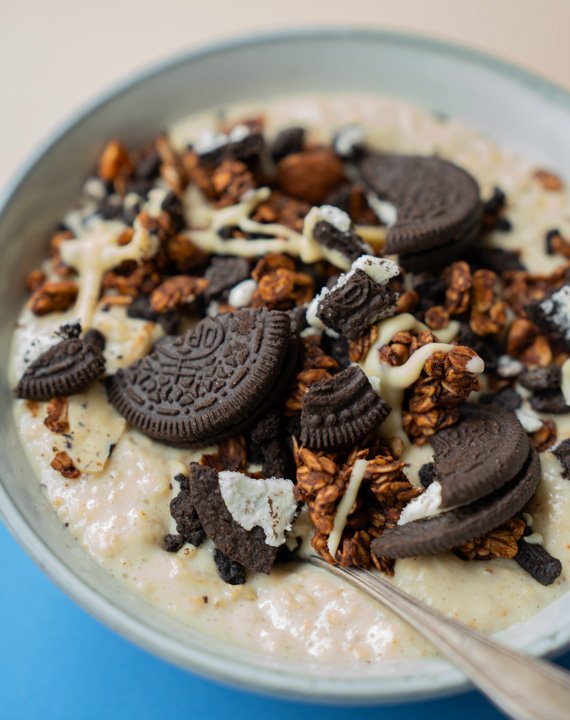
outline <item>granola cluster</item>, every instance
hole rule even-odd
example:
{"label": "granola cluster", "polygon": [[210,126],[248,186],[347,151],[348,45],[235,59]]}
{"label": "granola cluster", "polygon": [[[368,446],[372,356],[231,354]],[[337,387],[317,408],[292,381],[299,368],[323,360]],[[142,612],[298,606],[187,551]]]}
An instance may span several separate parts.
{"label": "granola cluster", "polygon": [[[369,547],[373,539],[380,536],[384,528],[394,526],[397,522],[402,509],[409,501],[420,494],[422,489],[411,486],[404,472],[405,462],[392,456],[387,448],[368,448],[353,451],[347,455],[316,453],[307,448],[296,446],[297,482],[295,493],[298,500],[307,503],[310,517],[315,532],[311,542],[314,549],[329,562],[345,566],[374,567],[389,574],[393,574],[393,561],[375,555]],[[347,488],[355,462],[361,459],[368,461],[357,497],[348,514],[337,552],[332,556],[328,548],[329,537],[333,529],[338,506]]]}
{"label": "granola cluster", "polygon": [[425,363],[421,377],[410,387],[402,416],[403,426],[409,437],[419,444],[425,444],[428,438],[440,430],[457,422],[459,418],[459,405],[467,399],[471,393],[479,389],[479,377],[468,370],[469,362],[478,356],[473,350],[464,346],[458,345],[448,352],[434,352]]}

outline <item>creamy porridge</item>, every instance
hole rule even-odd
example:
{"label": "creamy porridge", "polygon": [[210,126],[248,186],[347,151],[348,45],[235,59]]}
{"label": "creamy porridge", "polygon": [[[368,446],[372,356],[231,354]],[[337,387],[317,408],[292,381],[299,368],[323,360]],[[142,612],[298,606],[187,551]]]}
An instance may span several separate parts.
{"label": "creamy porridge", "polygon": [[[171,447],[134,428],[109,402],[102,382],[97,381],[67,397],[63,428],[45,423],[49,402],[16,399],[14,411],[23,443],[40,482],[58,516],[85,550],[121,582],[185,623],[240,644],[285,657],[348,658],[358,662],[428,655],[434,650],[405,625],[363,595],[316,568],[293,562],[275,564],[269,575],[248,572],[245,584],[229,585],[218,576],[209,538],[196,547],[187,541],[174,552],[165,551],[164,538],[177,532],[169,506],[180,490],[175,477],[188,474],[188,463],[216,453],[216,446],[191,448]],[[83,331],[96,329],[103,335],[107,376],[148,355],[165,334],[165,322],[128,315],[133,296],[156,291],[156,286],[131,292],[128,273],[112,273],[122,262],[141,267],[156,256],[159,242],[175,257],[176,241],[163,237],[152,223],[173,186],[182,199],[185,222],[173,237],[186,236],[202,254],[247,257],[251,267],[268,252],[296,257],[302,275],[313,264],[336,268],[336,274],[367,270],[338,250],[314,240],[318,222],[337,222],[339,233],[347,230],[326,203],[308,201],[307,219],[297,230],[281,218],[263,217],[257,210],[269,199],[263,183],[228,201],[207,199],[198,181],[180,187],[176,159],[191,142],[195,153],[213,154],[228,138],[204,133],[223,121],[210,114],[182,121],[169,129],[169,148],[161,138],[163,174],[140,194],[132,187],[115,188],[102,213],[102,194],[108,194],[108,178],[88,180],[82,204],[63,219],[67,234],[60,235],[56,255],[42,268],[49,282],[78,284],[66,307],[38,313],[43,277],[20,317],[13,341],[10,381],[15,388],[25,368],[62,338],[54,334],[63,324],[80,321]],[[568,591],[570,555],[570,484],[560,456],[550,451],[570,436],[569,415],[544,405],[537,412],[535,398],[554,391],[570,400],[565,350],[537,329],[527,344],[508,354],[503,344],[491,379],[475,347],[464,370],[474,380],[472,399],[510,389],[518,399],[511,407],[539,453],[542,475],[539,487],[519,520],[527,535],[515,541],[542,546],[562,564],[561,574],[548,585],[541,584],[507,554],[485,561],[469,561],[451,552],[397,559],[392,581],[430,605],[482,632],[495,632],[526,619]],[[370,97],[301,98],[280,99],[265,107],[233,107],[224,115],[223,124],[264,115],[264,137],[272,139],[282,127],[306,127],[305,146],[329,142],[341,128],[351,127],[336,137],[336,150],[347,157],[359,142],[388,153],[438,155],[457,164],[477,179],[484,201],[499,187],[508,200],[500,222],[486,230],[485,244],[520,253],[519,259],[531,272],[554,273],[567,262],[563,237],[570,234],[570,193],[557,185],[555,176],[539,176],[531,162],[455,121],[443,119],[402,102]],[[409,484],[408,522],[432,514],[414,488],[422,488],[420,470],[434,461],[429,436],[402,427],[410,390],[420,379],[425,365],[436,351],[445,356],[454,351],[463,315],[451,312],[448,292],[447,317],[437,326],[429,315],[434,340],[415,350],[404,363],[387,364],[380,349],[393,343],[397,334],[428,331],[414,307],[374,321],[375,332],[355,365],[392,409],[378,424],[396,459],[401,457]],[[197,318],[251,305],[261,282],[250,278],[235,283],[228,295],[203,301],[203,310],[195,311],[195,297],[204,293],[202,286],[184,290],[191,311],[184,316],[182,330],[196,325]],[[354,223],[356,232],[373,256],[382,249],[395,205],[386,202],[379,209],[368,196],[367,214]],[[359,490],[356,463],[344,488],[347,499],[336,504],[334,527],[326,534],[324,552],[336,552]],[[517,381],[522,371],[561,365],[560,391]],[[517,320],[523,332],[531,320],[516,316],[516,301],[511,302],[500,330],[480,337],[504,338]],[[304,509],[289,534],[304,538],[302,551],[307,551],[314,530]],[[301,338],[326,333],[328,326],[309,313]],[[413,290],[412,273],[406,273],[399,297]],[[537,282],[530,289],[539,301],[550,288]],[[248,128],[239,123],[229,134],[237,143]],[[547,255],[544,238],[555,227],[560,233],[550,235],[554,251]],[[377,270],[388,274],[379,283],[387,286],[392,280],[386,266]],[[353,182],[353,162],[348,159],[347,182]],[[260,472],[258,460],[249,463],[247,471]],[[512,279],[505,281],[515,296],[518,287]],[[367,221],[374,209],[383,222]],[[135,217],[146,212],[146,226]],[[238,229],[228,236],[220,229]],[[272,171],[262,167],[257,177]]]}

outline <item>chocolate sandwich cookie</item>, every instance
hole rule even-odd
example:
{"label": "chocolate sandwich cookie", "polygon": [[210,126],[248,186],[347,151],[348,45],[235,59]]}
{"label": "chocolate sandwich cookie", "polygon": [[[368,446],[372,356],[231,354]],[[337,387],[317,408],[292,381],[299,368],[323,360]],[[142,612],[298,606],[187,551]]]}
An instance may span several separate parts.
{"label": "chocolate sandwich cookie", "polygon": [[473,247],[480,236],[480,220],[477,218],[473,225],[464,232],[453,238],[445,244],[418,252],[412,252],[400,253],[398,257],[400,264],[409,272],[414,273],[423,272],[426,268],[439,269],[452,262],[456,259],[462,257],[467,249]]}
{"label": "chocolate sandwich cookie", "polygon": [[267,545],[264,530],[259,526],[247,531],[235,521],[229,511],[222,496],[218,479],[218,474],[214,469],[191,462],[189,470],[189,481],[193,503],[201,523],[207,536],[221,552],[232,561],[239,563],[246,568],[255,572],[269,573],[277,555],[278,547]]}
{"label": "chocolate sandwich cookie", "polygon": [[379,320],[394,315],[398,294],[387,285],[381,285],[375,282],[363,271],[357,270],[344,282],[338,283],[318,301],[316,314],[326,327],[333,330],[349,340],[354,340],[361,336],[371,324]]}
{"label": "chocolate sandwich cookie", "polygon": [[80,326],[65,326],[61,332],[65,338],[44,352],[26,369],[15,390],[16,397],[34,400],[47,400],[57,396],[68,396],[83,390],[105,373],[105,361],[100,344],[93,335],[79,338]]}
{"label": "chocolate sandwich cookie", "polygon": [[465,170],[450,162],[434,156],[412,156],[370,153],[357,163],[358,172],[366,185],[379,199],[395,206],[397,216],[395,222],[389,226],[386,241],[386,252],[399,255],[401,264],[414,271],[445,263],[465,250],[476,238],[480,231],[482,215],[479,187],[475,179]]}
{"label": "chocolate sandwich cookie", "polygon": [[372,541],[371,548],[376,555],[391,558],[400,558],[421,555],[432,555],[447,551],[467,541],[485,534],[521,510],[531,498],[537,489],[541,474],[540,460],[536,451],[532,447],[524,465],[515,478],[499,489],[473,503],[440,514],[431,518],[419,520],[385,530],[380,537]]}
{"label": "chocolate sandwich cookie", "polygon": [[390,406],[381,399],[372,387],[367,377],[360,367],[352,366],[329,379],[311,385],[305,395],[303,401],[301,420],[301,445],[317,450],[339,450],[355,446],[381,424],[390,412]]}
{"label": "chocolate sandwich cookie", "polygon": [[389,281],[400,273],[398,266],[389,260],[368,255],[363,255],[353,262],[349,272],[342,274],[330,288],[324,288],[312,302],[307,310],[307,322],[318,329],[324,327],[337,333],[347,340],[354,340],[363,335],[371,324],[377,321],[394,315],[398,298],[398,294],[389,285]]}
{"label": "chocolate sandwich cookie", "polygon": [[293,369],[297,346],[296,337],[292,334],[290,318],[286,313],[259,308],[242,310],[204,319],[193,329],[181,336],[163,338],[148,356],[119,371],[107,381],[107,388],[110,401],[132,426],[151,437],[174,445],[187,446],[216,441],[241,431],[253,423],[276,398],[288,378],[288,371]]}
{"label": "chocolate sandwich cookie", "polygon": [[431,440],[434,451],[434,472],[441,486],[441,509],[469,504],[496,490],[513,478],[521,469],[528,456],[529,450],[528,436],[514,412],[507,411],[497,406],[465,405],[462,409],[462,415],[459,423],[436,434]]}

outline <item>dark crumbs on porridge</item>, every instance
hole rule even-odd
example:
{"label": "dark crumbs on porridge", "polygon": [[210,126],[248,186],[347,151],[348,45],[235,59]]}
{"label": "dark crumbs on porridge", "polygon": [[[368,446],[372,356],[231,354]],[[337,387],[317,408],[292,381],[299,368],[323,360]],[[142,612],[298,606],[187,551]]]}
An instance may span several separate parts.
{"label": "dark crumbs on porridge", "polygon": [[[162,499],[172,522],[154,537],[163,554],[183,553],[188,546],[206,548],[222,580],[240,586],[259,573],[296,572],[295,556],[314,551],[331,564],[370,568],[393,577],[402,558],[451,554],[466,566],[501,561],[546,587],[555,583],[564,569],[534,526],[529,504],[541,487],[544,455],[554,456],[564,479],[570,475],[570,440],[560,436],[560,424],[570,412],[570,243],[555,226],[533,240],[546,256],[560,258],[557,268],[542,275],[525,266],[520,251],[491,243],[492,235],[512,233],[509,195],[500,186],[484,197],[477,179],[461,165],[434,154],[409,154],[371,145],[359,125],[346,125],[325,139],[300,124],[269,131],[263,115],[214,124],[209,132],[181,148],[163,133],[143,148],[128,149],[120,140],[109,140],[75,210],[50,237],[48,259],[28,276],[28,317],[61,318],[45,343],[29,350],[14,392],[28,410],[41,416],[52,449],[40,460],[72,483],[97,482],[127,429],[186,460],[184,471],[171,474],[172,493]],[[110,421],[103,440],[84,438],[74,397],[93,392]],[[130,353],[116,351],[111,319],[116,314],[150,332]],[[546,196],[562,192],[564,183],[554,174],[539,169],[532,180]]]}

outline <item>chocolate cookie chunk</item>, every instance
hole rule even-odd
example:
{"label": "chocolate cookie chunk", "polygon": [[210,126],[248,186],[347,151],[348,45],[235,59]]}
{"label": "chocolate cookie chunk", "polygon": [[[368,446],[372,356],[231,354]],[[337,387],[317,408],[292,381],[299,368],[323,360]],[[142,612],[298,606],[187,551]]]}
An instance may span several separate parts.
{"label": "chocolate cookie chunk", "polygon": [[541,477],[541,469],[538,454],[531,448],[528,458],[523,467],[514,479],[500,489],[473,503],[440,514],[434,517],[416,521],[385,530],[380,537],[372,542],[371,549],[376,555],[391,558],[399,558],[420,555],[432,555],[449,550],[467,541],[485,534],[522,509],[535,492]]}
{"label": "chocolate cookie chunk", "polygon": [[533,392],[529,397],[529,403],[533,409],[537,412],[555,414],[565,414],[570,412],[570,407],[566,403],[565,397],[560,389],[546,390]]}
{"label": "chocolate cookie chunk", "polygon": [[217,548],[214,548],[214,561],[220,577],[223,581],[231,585],[238,585],[246,583],[246,575],[244,566],[241,563],[233,561],[230,558]]}
{"label": "chocolate cookie chunk", "polygon": [[441,484],[441,507],[446,508],[468,504],[485,496],[504,485],[518,473],[528,457],[529,449],[528,436],[515,414],[495,406],[467,405],[462,409],[462,416],[459,423],[438,433],[432,438],[435,471]]}
{"label": "chocolate cookie chunk", "polygon": [[528,305],[526,309],[530,318],[550,340],[564,350],[570,351],[570,283],[559,288],[551,290],[541,301]]}
{"label": "chocolate cookie chunk", "polygon": [[301,418],[301,441],[303,445],[316,450],[335,450],[348,448],[356,445],[362,440],[386,418],[390,411],[390,406],[381,399],[372,387],[367,377],[360,367],[352,366],[327,380],[311,385],[304,397]]}
{"label": "chocolate cookie chunk", "polygon": [[40,355],[25,371],[16,388],[15,392],[17,397],[35,400],[47,400],[56,396],[68,396],[83,390],[95,380],[101,377],[105,371],[105,360],[100,347],[90,339],[81,339],[73,333]]}
{"label": "chocolate cookie chunk", "polygon": [[[387,271],[387,276],[381,284],[362,269],[353,265],[353,270],[342,276],[330,290],[323,291],[311,304],[307,317],[314,311],[315,315],[326,327],[335,331],[348,340],[354,340],[364,334],[370,325],[379,320],[392,316],[395,311],[398,294],[389,287],[388,280],[396,274],[391,270]],[[390,261],[375,259],[376,264],[384,263],[394,266]],[[364,256],[356,262],[363,263],[368,256]]]}
{"label": "chocolate cookie chunk", "polygon": [[539,544],[529,543],[523,537],[518,544],[519,551],[515,558],[516,562],[528,573],[541,584],[546,586],[550,585],[561,575],[562,567],[560,560],[551,556],[545,548]]}
{"label": "chocolate cookie chunk", "polygon": [[561,368],[553,365],[545,368],[537,368],[524,370],[519,377],[519,381],[524,388],[533,391],[559,390],[561,385]]}
{"label": "chocolate cookie chunk", "polygon": [[209,283],[205,292],[205,297],[207,301],[220,297],[225,291],[229,290],[250,276],[250,267],[247,259],[238,257],[214,257],[204,276]]}
{"label": "chocolate cookie chunk", "polygon": [[313,238],[320,244],[330,249],[338,252],[347,259],[352,262],[362,255],[370,252],[370,248],[366,245],[352,227],[345,231],[343,231],[328,222],[322,220],[317,222],[313,230]]}
{"label": "chocolate cookie chunk", "polygon": [[248,531],[236,523],[226,506],[220,490],[217,472],[211,468],[191,462],[189,479],[192,500],[206,534],[219,550],[231,560],[238,563],[251,570],[268,574],[277,554],[277,547],[266,545],[265,534],[262,528],[256,527]]}
{"label": "chocolate cookie chunk", "polygon": [[293,367],[290,357],[296,346],[291,334],[290,319],[286,313],[259,309],[247,309],[202,320],[194,329],[179,337],[168,337],[160,341],[148,356],[119,371],[107,381],[109,400],[131,425],[152,438],[176,445],[189,446],[217,440],[240,431],[254,422],[264,410],[287,379],[286,371]]}
{"label": "chocolate cookie chunk", "polygon": [[270,145],[269,150],[272,160],[277,163],[286,156],[291,154],[300,152],[303,148],[306,134],[306,131],[303,127],[295,126],[284,129],[277,133]]}
{"label": "chocolate cookie chunk", "polygon": [[149,297],[145,295],[140,295],[134,299],[127,308],[127,316],[131,318],[145,320],[160,324],[164,331],[168,335],[175,335],[178,331],[181,319],[181,311],[177,309],[164,313],[158,313],[152,308]]}
{"label": "chocolate cookie chunk", "polygon": [[551,451],[559,461],[561,463],[563,470],[562,475],[566,478],[570,478],[570,439],[566,439],[557,444]]}
{"label": "chocolate cookie chunk", "polygon": [[175,519],[178,536],[168,535],[165,538],[165,549],[174,548],[177,544],[174,539],[179,538],[180,547],[176,547],[176,552],[185,543],[189,543],[197,547],[202,543],[206,536],[193,503],[192,500],[188,478],[182,474],[178,474],[174,479],[180,484],[180,490],[178,494],[170,503],[170,512],[173,519]]}

